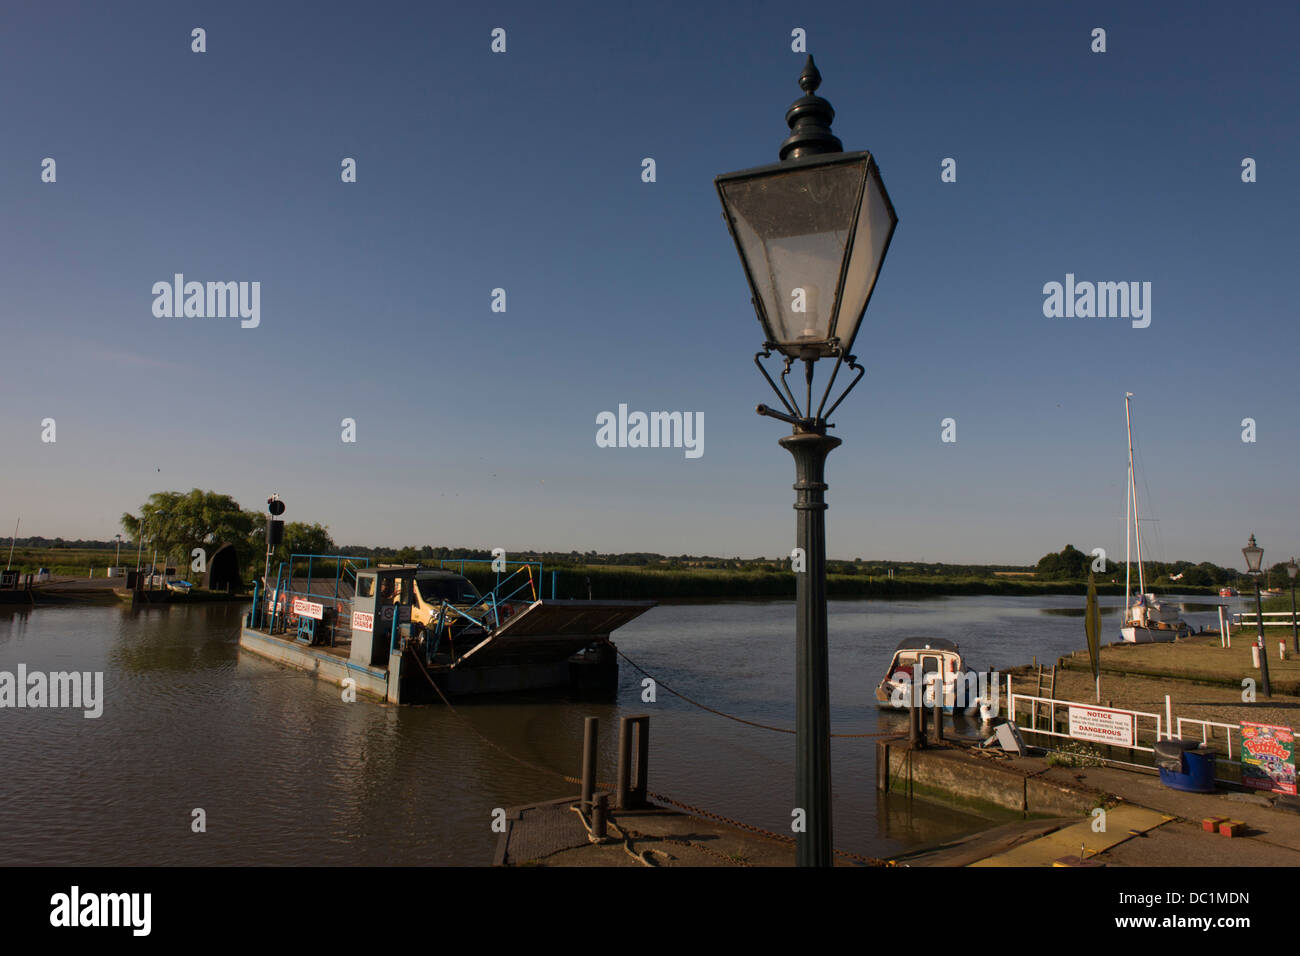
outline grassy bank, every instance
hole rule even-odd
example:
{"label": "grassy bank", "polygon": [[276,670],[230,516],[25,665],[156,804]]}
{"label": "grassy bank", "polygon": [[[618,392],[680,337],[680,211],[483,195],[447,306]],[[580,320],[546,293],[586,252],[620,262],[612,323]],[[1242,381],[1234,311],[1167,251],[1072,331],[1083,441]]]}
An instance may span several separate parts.
{"label": "grassy bank", "polygon": [[[591,596],[598,599],[794,599],[796,592],[796,577],[792,572],[685,570],[615,569],[604,567],[557,568],[557,598],[587,598],[589,579]],[[1038,582],[1000,578],[913,577],[888,577],[832,574],[828,576],[828,596],[835,598],[910,597],[969,595],[1035,596],[1049,594],[1086,595],[1086,582]],[[491,587],[494,575],[466,567],[467,575],[481,588]],[[1098,593],[1123,595],[1123,585],[1099,585]],[[551,569],[547,570],[542,596],[551,594]],[[1215,594],[1212,588],[1187,589],[1193,593]]]}
{"label": "grassy bank", "polygon": [[[48,568],[53,575],[62,576],[88,577],[92,568],[96,577],[103,577],[107,569],[114,565],[116,549],[38,548],[18,547],[14,549],[11,567],[23,573],[34,573],[40,568]],[[129,550],[124,546],[120,555],[124,566],[135,567],[136,555],[134,547]],[[9,548],[0,546],[0,558],[8,560]],[[151,555],[143,557],[146,565]]]}

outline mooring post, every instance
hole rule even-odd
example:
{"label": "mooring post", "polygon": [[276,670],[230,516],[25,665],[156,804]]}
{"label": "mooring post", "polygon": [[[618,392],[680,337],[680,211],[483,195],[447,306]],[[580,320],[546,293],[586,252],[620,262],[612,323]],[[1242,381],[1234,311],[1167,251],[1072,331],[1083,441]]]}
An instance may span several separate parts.
{"label": "mooring post", "polygon": [[608,801],[608,794],[603,792],[596,796],[592,813],[592,821],[591,828],[593,836],[600,840],[604,840],[607,835]]}
{"label": "mooring post", "polygon": [[935,685],[933,704],[934,742],[940,745],[943,741],[943,692],[941,683],[936,680]]}
{"label": "mooring post", "polygon": [[625,716],[620,719],[615,801],[615,808],[619,810],[629,809],[629,790],[631,767],[631,739],[633,724],[633,718]]}
{"label": "mooring post", "polygon": [[[636,715],[621,718],[620,725],[617,775],[615,797],[615,807],[620,811],[644,806],[648,799],[649,715]],[[632,738],[634,731],[637,739],[636,774],[633,783]]]}
{"label": "mooring post", "polygon": [[632,790],[632,795],[636,806],[644,806],[648,801],[648,769],[649,747],[649,715],[641,715],[638,720],[638,742],[636,783]]}
{"label": "mooring post", "polygon": [[582,772],[581,809],[587,813],[591,812],[595,784],[596,766],[596,752],[599,720],[596,716],[585,718],[582,763]]}

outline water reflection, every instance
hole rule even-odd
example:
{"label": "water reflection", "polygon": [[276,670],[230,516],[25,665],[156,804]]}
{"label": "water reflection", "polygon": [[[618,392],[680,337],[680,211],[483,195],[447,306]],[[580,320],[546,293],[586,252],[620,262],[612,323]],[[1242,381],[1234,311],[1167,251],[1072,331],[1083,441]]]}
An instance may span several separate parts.
{"label": "water reflection", "polygon": [[[0,608],[0,669],[103,670],[105,702],[103,717],[86,721],[79,711],[0,710],[0,762],[7,783],[0,795],[1,863],[128,864],[487,864],[496,841],[489,825],[494,808],[568,795],[575,788],[550,773],[577,774],[584,716],[601,717],[600,778],[615,775],[617,718],[626,714],[652,714],[650,789],[777,832],[788,833],[793,803],[793,737],[747,727],[694,708],[660,687],[655,702],[643,701],[642,675],[624,664],[616,703],[576,703],[550,698],[484,701],[448,709],[343,702],[338,688],[238,650],[239,607],[169,605],[157,607]],[[833,601],[830,606],[832,723],[835,733],[867,733],[899,727],[902,717],[875,707],[874,690],[900,638],[916,634],[950,638],[987,668],[1050,660],[1086,645],[1080,617],[1044,611],[1082,611],[1084,597],[1015,598],[994,596],[884,601]],[[662,605],[617,633],[620,648],[661,681],[721,710],[761,722],[793,728],[794,606],[791,602]],[[840,849],[879,857],[977,829],[981,818],[921,801],[879,798],[875,788],[875,740],[837,738],[833,743],[835,842]],[[191,833],[192,810],[206,810],[207,833]],[[966,735],[979,734],[978,720],[955,728]]]}

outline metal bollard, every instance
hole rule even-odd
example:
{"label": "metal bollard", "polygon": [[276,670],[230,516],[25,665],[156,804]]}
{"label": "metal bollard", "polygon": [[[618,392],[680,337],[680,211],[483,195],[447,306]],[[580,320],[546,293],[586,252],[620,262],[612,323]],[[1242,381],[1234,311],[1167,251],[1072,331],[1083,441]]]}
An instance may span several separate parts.
{"label": "metal bollard", "polygon": [[592,806],[596,772],[596,754],[599,718],[588,716],[585,720],[582,762],[581,808],[584,813],[590,813]]}
{"label": "metal bollard", "polygon": [[919,712],[919,708],[916,700],[913,698],[909,700],[908,709],[909,733],[909,747],[914,748],[920,747],[922,743],[921,736],[921,726]]}
{"label": "metal bollard", "polygon": [[591,828],[593,836],[597,839],[604,840],[607,835],[608,801],[608,794],[603,792],[596,796],[593,808]]}
{"label": "metal bollard", "polygon": [[631,765],[631,744],[632,726],[629,717],[623,717],[620,721],[615,800],[615,807],[619,810],[629,809],[629,785]]}
{"label": "metal bollard", "polygon": [[[649,715],[621,717],[615,799],[615,809],[624,810],[643,806],[647,800]],[[632,737],[635,730],[637,738],[636,781],[632,782]]]}

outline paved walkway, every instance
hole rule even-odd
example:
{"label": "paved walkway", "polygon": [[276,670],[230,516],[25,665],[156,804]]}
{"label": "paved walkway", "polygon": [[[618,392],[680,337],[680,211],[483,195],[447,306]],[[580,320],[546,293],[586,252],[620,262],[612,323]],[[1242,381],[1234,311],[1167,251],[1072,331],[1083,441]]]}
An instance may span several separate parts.
{"label": "paved walkway", "polygon": [[[593,844],[578,814],[572,808],[579,800],[575,797],[507,810],[508,828],[499,841],[495,863],[506,866],[584,867],[745,867],[793,866],[795,862],[794,845],[665,808],[657,807],[611,813],[607,843]],[[848,861],[838,858],[835,865],[851,865]]]}
{"label": "paved walkway", "polygon": [[[915,866],[1050,866],[1063,856],[1078,857],[1082,846],[1084,859],[1110,866],[1198,867],[1205,866],[1300,866],[1300,801],[1274,794],[1244,792],[1190,793],[1164,787],[1156,773],[1110,767],[1070,768],[1048,766],[1042,757],[1008,757],[1007,765],[1055,784],[1094,795],[1107,809],[1105,834],[1092,831],[1093,817],[1033,821],[996,828],[952,843],[898,858],[900,864]],[[1231,838],[1202,830],[1202,821],[1209,816],[1240,820],[1247,825],[1244,835]]]}

